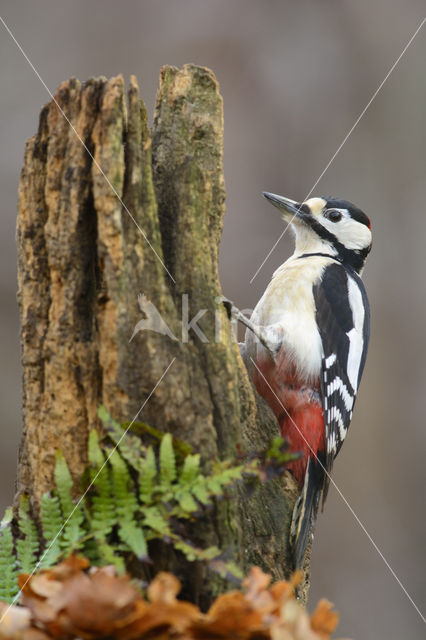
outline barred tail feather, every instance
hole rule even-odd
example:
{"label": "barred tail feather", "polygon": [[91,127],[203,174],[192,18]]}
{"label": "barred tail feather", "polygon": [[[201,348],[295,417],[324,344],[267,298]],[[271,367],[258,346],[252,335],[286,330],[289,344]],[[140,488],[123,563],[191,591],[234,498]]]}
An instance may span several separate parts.
{"label": "barred tail feather", "polygon": [[309,458],[306,470],[303,489],[294,507],[291,528],[291,542],[293,549],[296,569],[303,567],[305,554],[310,535],[313,531],[318,510],[319,501],[323,482],[324,470],[315,458]]}

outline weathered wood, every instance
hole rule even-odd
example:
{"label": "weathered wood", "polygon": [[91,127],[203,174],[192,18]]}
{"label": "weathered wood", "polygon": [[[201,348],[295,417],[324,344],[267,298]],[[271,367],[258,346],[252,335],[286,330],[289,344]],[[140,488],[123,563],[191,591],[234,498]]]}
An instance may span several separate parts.
{"label": "weathered wood", "polygon": [[[256,400],[221,300],[217,262],[225,205],[222,153],[223,120],[222,101],[214,75],[207,69],[186,64],[181,70],[169,66],[162,69],[152,132],[148,132],[146,112],[134,76],[131,80],[126,107],[123,77],[91,79],[82,86],[75,78],[63,83],[41,114],[38,133],[28,141],[20,183],[18,224],[19,300],[22,321],[23,403],[23,431],[18,474],[18,492],[29,492],[36,513],[42,494],[52,486],[55,450],[61,448],[77,481],[85,467],[88,430],[97,424],[97,408],[102,402],[117,420],[129,421],[142,409],[139,418],[190,443],[207,464],[214,457],[233,457],[239,444],[247,450],[265,449],[278,427],[269,409]],[[298,488],[290,476],[258,488],[249,498],[242,487],[235,499],[219,505],[197,530],[201,543],[219,545],[245,569],[255,562],[278,578],[289,574],[293,565],[287,543],[290,518]],[[201,567],[191,573],[178,556],[166,558],[184,580],[186,595],[208,604],[214,590],[224,587]],[[136,323],[144,317],[137,302],[140,293],[152,302],[176,339],[154,331],[139,331],[130,341]],[[182,329],[182,317],[192,318],[205,309],[197,323],[206,339]],[[152,392],[169,365],[165,377]]]}

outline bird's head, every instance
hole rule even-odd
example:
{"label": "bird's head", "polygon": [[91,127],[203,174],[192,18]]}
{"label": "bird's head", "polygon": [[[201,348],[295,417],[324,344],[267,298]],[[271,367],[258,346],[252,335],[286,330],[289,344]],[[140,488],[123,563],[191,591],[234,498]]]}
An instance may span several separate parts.
{"label": "bird's head", "polygon": [[314,253],[326,253],[335,257],[344,264],[353,268],[358,274],[362,271],[366,258],[372,247],[372,237],[370,220],[364,212],[348,201],[334,198],[313,197],[302,203],[268,192],[263,192],[264,196],[282,212],[285,221],[289,222],[295,234],[297,254]]}

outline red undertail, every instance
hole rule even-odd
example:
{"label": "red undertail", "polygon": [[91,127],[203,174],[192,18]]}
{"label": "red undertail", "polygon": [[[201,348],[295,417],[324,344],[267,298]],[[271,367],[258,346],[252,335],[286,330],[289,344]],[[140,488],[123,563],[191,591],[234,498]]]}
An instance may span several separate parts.
{"label": "red undertail", "polygon": [[288,466],[302,487],[303,486],[308,459],[325,450],[325,428],[322,408],[319,396],[319,382],[305,381],[296,376],[293,368],[288,366],[288,362],[275,365],[270,358],[257,364],[269,384],[266,383],[264,379],[258,372],[253,376],[256,387],[259,393],[271,407],[279,422],[282,434],[289,442],[291,452],[301,452],[303,457],[292,463]]}

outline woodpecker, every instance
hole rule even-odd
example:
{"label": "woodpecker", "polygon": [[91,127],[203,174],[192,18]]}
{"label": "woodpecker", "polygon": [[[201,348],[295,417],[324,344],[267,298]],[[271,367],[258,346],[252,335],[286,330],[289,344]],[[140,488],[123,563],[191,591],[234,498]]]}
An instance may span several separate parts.
{"label": "woodpecker", "polygon": [[345,439],[352,416],[356,396],[366,360],[370,331],[370,314],[368,298],[360,276],[372,245],[371,223],[366,214],[348,201],[335,198],[313,197],[302,203],[264,191],[263,196],[281,211],[285,221],[289,223],[295,237],[295,250],[292,256],[277,269],[249,320],[239,317],[247,326],[244,347],[246,364],[257,391],[268,403],[276,415],[282,434],[288,441],[292,452],[301,452],[301,457],[289,466],[299,484],[301,493],[294,510],[291,535],[296,567],[302,567],[308,538],[313,530],[321,498],[324,506],[333,462]]}

